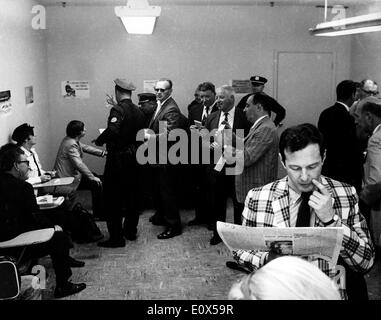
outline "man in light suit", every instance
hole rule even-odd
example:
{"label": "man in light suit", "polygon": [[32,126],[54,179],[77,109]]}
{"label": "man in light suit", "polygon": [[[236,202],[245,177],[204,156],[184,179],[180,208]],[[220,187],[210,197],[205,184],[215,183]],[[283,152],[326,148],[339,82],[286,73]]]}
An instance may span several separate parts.
{"label": "man in light suit", "polygon": [[[83,153],[86,153],[100,157],[104,157],[107,153],[106,151],[81,143],[79,140],[85,136],[86,129],[84,123],[78,120],[73,120],[68,123],[66,130],[66,136],[62,141],[58,150],[54,167],[57,177],[74,177],[73,183],[68,186],[60,186],[55,189],[56,193],[65,195],[69,195],[68,209],[71,210],[75,204],[76,198],[76,191],[82,182],[82,184],[86,183],[86,188],[90,189],[92,193],[92,206],[94,216],[102,216],[104,212],[102,197],[102,183],[99,177],[95,176],[83,161]],[[87,181],[81,182],[83,177]]]}
{"label": "man in light suit", "polygon": [[319,118],[318,127],[323,135],[326,151],[326,158],[323,166],[322,173],[339,181],[347,183],[355,187],[358,193],[361,188],[362,157],[356,133],[356,127],[354,119],[349,113],[349,109],[355,100],[357,87],[356,83],[350,80],[344,80],[338,84],[336,88],[337,100],[335,104],[322,112]]}
{"label": "man in light suit", "polygon": [[[157,212],[149,219],[153,224],[166,226],[165,230],[157,236],[160,239],[168,239],[181,234],[182,230],[176,191],[176,182],[178,169],[176,165],[171,164],[168,158],[168,149],[162,150],[159,143],[160,139],[168,140],[168,134],[173,130],[179,128],[185,128],[187,124],[176,102],[171,96],[172,92],[172,81],[168,79],[160,79],[155,86],[157,101],[157,107],[153,116],[145,133],[145,140],[149,142],[152,138],[157,144],[157,154],[155,168],[154,167],[155,175],[154,201]],[[171,144],[167,141],[168,148]]]}
{"label": "man in light suit", "polygon": [[[282,159],[282,163],[287,172],[287,176],[264,186],[250,190],[246,197],[242,225],[253,227],[276,227],[280,228],[293,227],[342,227],[344,234],[338,263],[346,268],[346,288],[350,299],[363,299],[367,297],[366,283],[363,276],[372,266],[374,262],[375,252],[366,221],[359,211],[357,194],[355,188],[349,185],[321,175],[322,166],[324,161],[324,150],[322,136],[318,129],[311,124],[302,124],[297,126],[286,129],[280,137],[279,148]],[[239,265],[247,268],[251,271],[256,270],[280,255],[271,251],[237,250],[233,254]],[[332,265],[325,260],[315,257],[312,262],[331,278],[337,274]],[[342,290],[343,297],[346,297],[345,290]]]}
{"label": "man in light suit", "polygon": [[[233,135],[238,135],[242,140],[248,132],[250,126],[242,110],[235,107],[234,104],[235,99],[234,94],[234,89],[230,86],[225,85],[216,89],[216,96],[218,111],[210,114],[206,120],[205,128],[210,132],[217,131],[216,135],[211,137],[207,143],[210,143],[211,153],[210,159],[212,160],[208,170],[208,176],[211,196],[213,220],[213,236],[210,241],[210,245],[216,245],[222,241],[217,232],[216,227],[216,221],[226,221],[227,200],[230,196],[233,202],[234,212],[234,222],[240,225],[242,208],[242,204],[237,201],[235,189],[235,176],[229,172],[233,165],[221,162],[221,158],[217,159],[216,154],[220,154],[225,144],[219,138],[226,135],[220,133],[226,131]],[[223,163],[219,170],[215,170],[219,163]]]}
{"label": "man in light suit", "polygon": [[248,98],[245,109],[244,109],[247,119],[252,125],[248,134],[244,140],[244,150],[238,150],[234,149],[230,152],[227,147],[224,152],[228,155],[232,155],[236,152],[235,157],[243,157],[243,163],[244,167],[243,172],[235,177],[236,194],[238,202],[244,204],[246,196],[249,190],[253,188],[262,186],[276,179],[278,167],[278,134],[274,123],[269,117],[269,108],[265,94],[258,93]]}
{"label": "man in light suit", "polygon": [[381,184],[381,99],[374,97],[369,97],[360,101],[356,109],[356,123],[361,130],[370,135],[368,142],[366,160],[364,166],[364,187],[360,194],[360,198],[371,208],[370,213],[370,226],[373,236],[373,240],[377,246],[381,246],[381,194],[378,185]]}

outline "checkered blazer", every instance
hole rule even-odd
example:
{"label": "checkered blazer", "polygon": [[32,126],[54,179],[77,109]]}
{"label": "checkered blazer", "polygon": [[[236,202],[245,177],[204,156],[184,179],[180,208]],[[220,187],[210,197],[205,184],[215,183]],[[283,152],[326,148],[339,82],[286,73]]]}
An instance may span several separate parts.
{"label": "checkered blazer", "polygon": [[[365,219],[359,212],[358,201],[358,197],[354,187],[323,176],[321,176],[322,182],[326,187],[330,193],[333,199],[333,208],[335,212],[340,218],[338,221],[330,226],[342,226],[344,229],[344,235],[340,255],[351,268],[358,272],[364,272],[370,269],[374,262],[375,251]],[[242,214],[243,218],[242,223],[245,226],[258,227],[290,227],[289,197],[288,176],[284,178],[276,181],[259,188],[255,188],[249,191],[245,201],[245,207]],[[238,263],[254,271],[263,265],[268,252],[237,250],[233,254]],[[332,278],[335,274],[333,267],[325,260],[321,259],[317,259],[312,262],[316,265],[325,273]],[[324,227],[322,221],[316,216],[314,227]]]}

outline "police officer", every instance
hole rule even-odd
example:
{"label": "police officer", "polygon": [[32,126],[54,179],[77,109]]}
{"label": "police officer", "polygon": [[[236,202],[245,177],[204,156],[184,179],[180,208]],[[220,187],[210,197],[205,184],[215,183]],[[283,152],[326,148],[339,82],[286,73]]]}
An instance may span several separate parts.
{"label": "police officer", "polygon": [[98,146],[102,146],[105,142],[108,151],[104,174],[104,189],[105,203],[108,213],[107,222],[107,226],[109,234],[109,239],[98,243],[98,246],[112,248],[125,246],[125,239],[132,240],[136,239],[137,228],[139,217],[137,181],[139,167],[136,161],[136,152],[138,145],[136,139],[137,132],[144,127],[145,122],[145,118],[142,112],[131,100],[132,91],[136,89],[134,85],[124,79],[114,79],[116,102],[111,109],[106,130],[93,142]]}
{"label": "police officer", "polygon": [[150,121],[157,107],[156,96],[154,93],[140,93],[139,95],[138,93],[139,102],[138,102],[140,109],[143,113],[145,115],[146,123],[145,127],[148,127]]}
{"label": "police officer", "polygon": [[[237,109],[238,108],[243,110],[246,106],[246,103],[249,97],[253,94],[259,93],[260,92],[264,94],[265,94],[263,91],[265,83],[267,83],[267,79],[264,77],[258,75],[250,77],[250,80],[252,88],[252,93],[245,95],[240,101],[237,105]],[[267,105],[269,106],[270,112],[275,112],[276,116],[274,120],[274,124],[277,126],[281,126],[281,121],[285,118],[286,112],[284,108],[273,98],[270,96],[266,94],[266,96],[268,99]]]}

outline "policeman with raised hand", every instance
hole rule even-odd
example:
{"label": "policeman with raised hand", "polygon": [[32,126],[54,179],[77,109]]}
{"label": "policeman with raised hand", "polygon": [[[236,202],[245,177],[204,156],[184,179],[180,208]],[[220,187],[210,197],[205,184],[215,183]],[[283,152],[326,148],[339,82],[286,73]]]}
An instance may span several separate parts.
{"label": "policeman with raised hand", "polygon": [[132,240],[136,239],[137,228],[139,217],[137,182],[139,178],[139,167],[136,161],[136,153],[137,148],[136,133],[145,126],[145,117],[141,110],[132,102],[131,97],[132,93],[136,88],[133,83],[118,78],[114,80],[115,86],[115,93],[116,103],[113,103],[109,114],[107,127],[98,138],[93,141],[98,147],[105,144],[108,152],[107,157],[104,174],[104,191],[105,203],[108,212],[107,223],[110,238],[97,244],[102,247],[125,247],[125,239]]}

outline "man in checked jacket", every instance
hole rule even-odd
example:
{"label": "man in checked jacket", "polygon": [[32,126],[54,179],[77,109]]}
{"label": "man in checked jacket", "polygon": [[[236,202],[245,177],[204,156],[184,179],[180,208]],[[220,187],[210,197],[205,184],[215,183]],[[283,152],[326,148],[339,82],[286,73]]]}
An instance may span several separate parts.
{"label": "man in checked jacket", "polygon": [[[252,189],[248,192],[242,217],[244,226],[259,227],[295,227],[299,221],[298,212],[301,205],[303,194],[310,193],[308,201],[308,210],[303,213],[309,215],[307,226],[316,227],[343,227],[344,234],[338,264],[343,265],[346,272],[346,289],[341,290],[342,297],[350,299],[367,299],[367,289],[363,274],[371,268],[374,262],[375,252],[366,221],[359,211],[357,194],[354,187],[321,175],[321,171],[324,160],[324,153],[322,136],[317,128],[311,124],[302,124],[288,129],[281,134],[279,147],[283,165],[287,172],[287,176],[262,187]],[[279,255],[271,251],[266,252],[238,250],[234,252],[234,257],[240,265],[254,271]],[[336,273],[331,265],[326,260],[317,259],[311,262],[332,278]]]}

